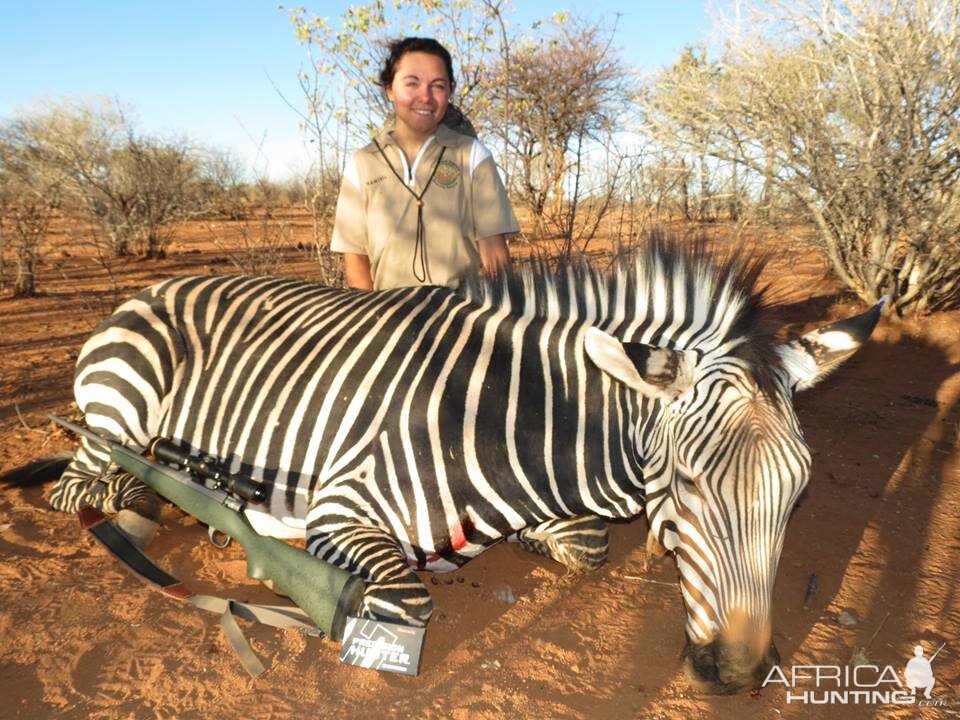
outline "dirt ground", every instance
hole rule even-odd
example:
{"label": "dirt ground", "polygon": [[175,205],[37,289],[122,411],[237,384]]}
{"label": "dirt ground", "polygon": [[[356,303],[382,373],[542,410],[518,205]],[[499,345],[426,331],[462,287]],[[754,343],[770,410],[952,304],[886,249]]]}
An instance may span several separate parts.
{"label": "dirt ground", "polygon": [[[645,520],[611,527],[611,561],[599,571],[577,576],[513,546],[497,546],[456,573],[426,577],[436,608],[427,632],[419,678],[403,677],[340,665],[334,643],[241,622],[269,670],[256,681],[246,675],[220,634],[216,616],[188,608],[139,584],[82,533],[75,518],[49,510],[41,488],[0,490],[0,718],[281,718],[303,716],[322,718],[690,718],[953,717],[960,710],[960,312],[916,322],[883,321],[870,344],[823,384],[797,398],[797,410],[814,456],[813,481],[788,530],[774,598],[775,637],[786,672],[794,665],[847,665],[858,648],[877,667],[892,666],[899,679],[918,642],[928,656],[946,642],[933,664],[935,707],[886,704],[811,705],[789,700],[783,684],[725,698],[692,694],[681,671],[684,613],[673,561],[665,558],[643,574]],[[71,439],[45,419],[48,412],[70,412],[73,363],[84,339],[115,304],[150,282],[183,273],[231,272],[225,255],[189,228],[179,234],[169,260],[134,261],[112,268],[114,280],[86,254],[60,245],[41,269],[39,298],[0,301],[0,474],[29,460],[74,448]],[[267,589],[246,577],[242,548],[217,549],[207,542],[204,528],[171,506],[150,555],[195,590],[262,602],[277,602]],[[787,333],[794,334],[864,309],[838,293],[817,253],[786,250],[781,240],[768,273]],[[307,278],[313,273],[306,259],[291,249],[287,272]],[[809,610],[801,609],[811,572],[819,584]],[[856,625],[839,624],[842,611],[855,615]],[[812,688],[801,679],[796,691]]]}

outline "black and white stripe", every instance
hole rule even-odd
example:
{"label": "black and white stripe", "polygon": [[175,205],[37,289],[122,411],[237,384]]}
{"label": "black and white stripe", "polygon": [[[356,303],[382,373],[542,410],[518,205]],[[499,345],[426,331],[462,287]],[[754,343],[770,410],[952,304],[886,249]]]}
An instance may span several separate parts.
{"label": "black and white stripe", "polygon": [[[505,537],[578,569],[597,567],[606,558],[606,529],[600,518],[630,518],[646,510],[654,533],[679,559],[690,637],[706,643],[740,614],[751,627],[768,624],[770,595],[788,512],[807,481],[809,457],[789,401],[792,388],[812,384],[820,366],[800,341],[778,348],[760,329],[762,297],[752,290],[760,266],[735,260],[717,264],[700,252],[679,252],[655,240],[646,251],[604,273],[582,264],[556,273],[534,264],[509,277],[466,280],[458,291],[430,286],[369,293],[330,289],[288,279],[244,277],[182,277],[152,287],[119,308],[83,346],[74,388],[89,427],[138,449],[158,434],[266,482],[270,492],[265,506],[247,511],[252,523],[264,534],[305,537],[310,552],[362,576],[367,583],[366,613],[416,624],[427,622],[430,596],[411,568],[449,571]],[[90,487],[111,472],[102,453],[84,443],[53,495],[54,506],[69,510],[90,499]],[[127,506],[120,495],[107,499],[108,510]]]}

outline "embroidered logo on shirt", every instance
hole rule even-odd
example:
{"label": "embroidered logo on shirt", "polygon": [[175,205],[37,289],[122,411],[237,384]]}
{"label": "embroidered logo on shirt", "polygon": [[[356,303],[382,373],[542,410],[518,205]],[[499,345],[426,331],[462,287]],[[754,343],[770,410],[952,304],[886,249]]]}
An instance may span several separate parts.
{"label": "embroidered logo on shirt", "polygon": [[386,176],[382,175],[367,181],[366,184],[367,186],[371,186],[380,182],[384,180]]}
{"label": "embroidered logo on shirt", "polygon": [[460,178],[460,169],[454,162],[444,159],[438,164],[433,181],[438,185],[444,188],[451,188],[455,186]]}

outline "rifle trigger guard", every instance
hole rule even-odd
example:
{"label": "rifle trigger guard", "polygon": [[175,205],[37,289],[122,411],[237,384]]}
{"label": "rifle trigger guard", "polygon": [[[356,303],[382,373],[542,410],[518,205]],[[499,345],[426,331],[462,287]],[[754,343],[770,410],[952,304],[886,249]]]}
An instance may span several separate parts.
{"label": "rifle trigger guard", "polygon": [[219,549],[225,549],[230,545],[232,538],[228,535],[218,530],[212,526],[208,526],[208,537],[212,545],[213,545]]}

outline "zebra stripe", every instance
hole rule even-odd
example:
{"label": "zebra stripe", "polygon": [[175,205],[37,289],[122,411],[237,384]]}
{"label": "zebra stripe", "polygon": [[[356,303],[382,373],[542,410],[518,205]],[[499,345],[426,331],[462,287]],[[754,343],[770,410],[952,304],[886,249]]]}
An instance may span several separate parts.
{"label": "zebra stripe", "polygon": [[[630,518],[645,510],[655,537],[676,555],[688,612],[687,635],[706,644],[743,615],[751,628],[768,626],[772,586],[789,511],[808,479],[809,456],[789,400],[798,382],[787,368],[808,368],[811,344],[778,346],[761,330],[762,296],[752,290],[761,266],[740,261],[714,262],[701,252],[680,253],[655,240],[648,250],[604,273],[582,264],[555,274],[536,264],[510,277],[466,279],[460,289],[426,287],[367,293],[329,289],[294,280],[250,277],[178,278],[150,288],[119,308],[83,347],[78,364],[75,391],[90,427],[137,448],[154,435],[165,435],[189,450],[205,452],[267,484],[266,505],[246,511],[261,533],[305,537],[310,552],[362,576],[368,585],[365,613],[422,624],[430,615],[429,595],[410,568],[449,570],[505,538],[579,569],[595,567],[607,556],[606,530],[600,518]],[[106,459],[82,445],[58,492],[58,508],[75,506],[99,477],[110,474]],[[843,343],[833,343],[832,368]]]}

